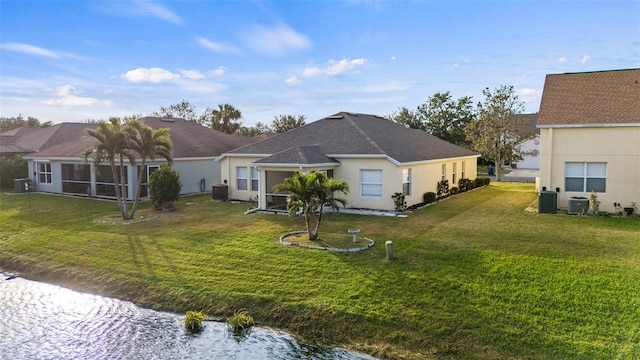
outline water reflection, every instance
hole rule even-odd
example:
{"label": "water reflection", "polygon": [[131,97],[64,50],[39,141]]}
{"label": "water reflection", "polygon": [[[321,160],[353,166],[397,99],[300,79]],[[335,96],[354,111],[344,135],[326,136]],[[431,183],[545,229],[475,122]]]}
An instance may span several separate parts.
{"label": "water reflection", "polygon": [[183,315],[156,311],[139,307],[132,303],[109,298],[80,293],[56,286],[17,278],[8,281],[6,274],[0,274],[0,358],[5,359],[236,359],[327,359],[372,360],[372,357],[339,349],[311,345],[300,342],[285,333],[266,328],[256,327],[240,339],[227,332],[225,323],[207,322],[205,329],[201,334],[191,335],[184,330]]}

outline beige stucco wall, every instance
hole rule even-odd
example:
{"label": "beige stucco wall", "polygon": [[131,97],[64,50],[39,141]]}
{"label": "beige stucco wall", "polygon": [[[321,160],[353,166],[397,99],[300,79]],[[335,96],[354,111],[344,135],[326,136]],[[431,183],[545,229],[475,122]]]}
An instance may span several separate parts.
{"label": "beige stucco wall", "polygon": [[[348,203],[346,207],[388,210],[394,210],[394,204],[391,196],[397,192],[402,192],[402,170],[411,168],[411,194],[405,198],[408,206],[414,205],[422,202],[424,192],[436,192],[437,184],[441,179],[442,173],[442,164],[446,163],[446,177],[449,181],[451,186],[457,186],[457,181],[462,177],[462,163],[465,162],[465,171],[464,178],[475,179],[477,175],[476,157],[466,157],[444,161],[425,162],[399,166],[385,158],[338,158],[340,165],[333,168],[334,178],[346,180],[349,185],[350,193],[346,196]],[[250,181],[247,191],[238,191],[236,184],[236,166],[246,166],[250,178],[249,164],[261,158],[255,157],[226,157],[220,161],[222,181],[227,180],[229,187],[229,199],[247,200],[257,197],[258,192],[250,191]],[[382,197],[361,197],[360,178],[360,170],[382,170]],[[267,170],[280,171],[295,171],[295,168],[275,168],[271,167]],[[456,184],[453,184],[453,163],[457,165]],[[262,192],[271,192],[265,186],[264,181],[259,181]],[[260,167],[261,180],[264,179],[266,167]],[[264,196],[261,200],[261,204],[265,204]]]}
{"label": "beige stucco wall", "polygon": [[629,206],[632,201],[640,205],[640,126],[628,127],[541,128],[540,158],[540,188],[545,187],[549,190],[561,189],[558,195],[558,209],[568,209],[568,199],[573,196],[580,196],[589,197],[590,193],[574,192],[566,192],[564,188],[565,184],[565,162],[606,162],[606,192],[597,194],[601,211],[615,212],[614,202],[618,202],[625,206]]}

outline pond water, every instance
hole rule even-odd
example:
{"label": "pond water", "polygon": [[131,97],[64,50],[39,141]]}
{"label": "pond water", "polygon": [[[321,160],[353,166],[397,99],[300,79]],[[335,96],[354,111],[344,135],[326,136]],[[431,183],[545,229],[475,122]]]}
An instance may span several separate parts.
{"label": "pond water", "polygon": [[318,359],[376,360],[375,358],[342,349],[308,344],[297,340],[286,333],[263,327],[255,327],[241,338],[227,331],[226,324],[209,321],[205,322],[205,331],[195,336],[185,331],[183,323],[184,315],[147,309],[127,301],[76,292],[62,287],[27,280],[19,277],[9,280],[9,276],[0,272],[0,358],[5,359],[221,359]]}

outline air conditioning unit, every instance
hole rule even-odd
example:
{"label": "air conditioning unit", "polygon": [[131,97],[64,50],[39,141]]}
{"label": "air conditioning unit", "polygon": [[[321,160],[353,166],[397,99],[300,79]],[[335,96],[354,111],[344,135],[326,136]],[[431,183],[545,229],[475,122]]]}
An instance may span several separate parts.
{"label": "air conditioning unit", "polygon": [[578,215],[587,214],[589,207],[589,199],[585,197],[570,197],[568,201],[568,214],[574,215]]}
{"label": "air conditioning unit", "polygon": [[553,191],[543,191],[539,193],[538,209],[538,213],[548,213],[553,214],[557,213],[557,193]]}

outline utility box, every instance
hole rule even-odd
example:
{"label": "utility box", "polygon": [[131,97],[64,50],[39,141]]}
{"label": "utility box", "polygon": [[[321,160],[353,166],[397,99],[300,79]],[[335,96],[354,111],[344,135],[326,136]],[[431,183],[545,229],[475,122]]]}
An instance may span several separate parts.
{"label": "utility box", "polygon": [[14,192],[17,193],[22,193],[27,192],[31,189],[28,188],[31,186],[29,178],[23,178],[19,179],[14,179]]}
{"label": "utility box", "polygon": [[539,193],[538,209],[538,213],[542,213],[555,214],[557,213],[557,193],[553,191],[543,191]]}
{"label": "utility box", "polygon": [[219,184],[217,185],[213,185],[212,188],[212,199],[214,200],[227,201],[228,199],[228,185],[226,184]]}
{"label": "utility box", "polygon": [[589,199],[585,197],[571,197],[568,201],[568,214],[576,215],[587,214],[589,207]]}

